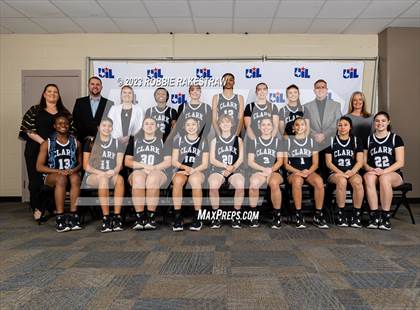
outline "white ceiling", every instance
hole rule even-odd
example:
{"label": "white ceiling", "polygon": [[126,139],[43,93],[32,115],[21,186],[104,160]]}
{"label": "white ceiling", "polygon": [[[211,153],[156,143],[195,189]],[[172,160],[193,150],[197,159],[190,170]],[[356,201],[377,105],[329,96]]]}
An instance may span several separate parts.
{"label": "white ceiling", "polygon": [[420,0],[219,0],[138,0],[122,1],[100,0],[0,0],[0,33],[170,33],[292,33],[348,33],[353,34],[378,33],[388,27],[420,27]]}

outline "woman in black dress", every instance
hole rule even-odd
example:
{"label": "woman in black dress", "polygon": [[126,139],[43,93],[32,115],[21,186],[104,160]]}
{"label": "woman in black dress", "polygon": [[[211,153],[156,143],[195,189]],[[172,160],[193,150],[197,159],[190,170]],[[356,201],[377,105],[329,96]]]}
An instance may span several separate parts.
{"label": "woman in black dress", "polygon": [[42,201],[41,192],[43,184],[42,174],[38,173],[36,169],[36,162],[39,151],[40,144],[52,134],[54,133],[54,118],[57,113],[62,113],[67,114],[70,119],[71,131],[74,131],[70,112],[64,106],[62,102],[58,87],[54,84],[47,84],[44,89],[41,96],[40,103],[31,107],[25,114],[22,121],[19,133],[19,139],[26,141],[25,149],[24,153],[29,182],[30,201],[30,205],[33,212],[34,219],[39,222],[44,219],[43,215],[45,210]]}

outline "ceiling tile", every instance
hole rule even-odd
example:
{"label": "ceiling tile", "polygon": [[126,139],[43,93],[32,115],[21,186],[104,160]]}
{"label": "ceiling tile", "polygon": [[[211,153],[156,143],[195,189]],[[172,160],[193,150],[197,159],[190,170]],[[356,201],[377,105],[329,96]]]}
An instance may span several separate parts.
{"label": "ceiling tile", "polygon": [[158,32],[153,22],[150,18],[113,18],[113,20],[118,26],[121,30],[122,32],[133,33],[156,33]]}
{"label": "ceiling tile", "polygon": [[274,16],[279,2],[277,1],[242,1],[237,3],[236,1],[234,11],[235,17],[244,18],[262,18],[266,17],[270,18]]}
{"label": "ceiling tile", "polygon": [[390,26],[393,27],[416,27],[420,28],[420,19],[416,18],[403,18],[405,19],[397,18],[399,19],[395,19]]}
{"label": "ceiling tile", "polygon": [[395,18],[404,11],[411,5],[414,3],[414,0],[408,1],[401,0],[399,1],[381,1],[373,0],[364,12],[360,16],[360,18]]}
{"label": "ceiling tile", "polygon": [[52,3],[54,4],[69,17],[106,17],[106,13],[104,11],[95,1],[87,0],[81,1],[79,0],[73,1],[53,0]]}
{"label": "ceiling tile", "polygon": [[367,6],[369,2],[356,0],[350,1],[346,1],[327,1],[321,10],[317,17],[318,18],[354,18],[358,16]]}
{"label": "ceiling tile", "polygon": [[324,2],[325,1],[316,1],[318,0],[310,1],[309,0],[303,1],[298,0],[294,1],[286,0],[281,2],[277,13],[276,17],[297,18],[312,18],[317,15]]}
{"label": "ceiling tile", "polygon": [[219,18],[228,17],[233,17],[233,1],[214,0],[216,1],[194,1],[190,2],[191,7],[194,18],[199,17],[215,17]]}
{"label": "ceiling tile", "polygon": [[380,32],[386,28],[388,24],[393,20],[391,19],[355,19],[354,22],[345,29],[344,33],[359,34],[366,34],[370,33],[372,34],[376,34]]}
{"label": "ceiling tile", "polygon": [[37,1],[31,0],[33,1],[4,1],[8,4],[22,13],[28,17],[47,17],[51,18],[58,17],[65,17],[53,4],[48,1]]}
{"label": "ceiling tile", "polygon": [[198,33],[204,33],[208,32],[213,33],[230,33],[233,31],[232,26],[232,19],[230,18],[195,18],[194,21]]}
{"label": "ceiling tile", "polygon": [[5,3],[4,2],[0,2],[0,17],[11,17],[9,18],[18,17],[25,17],[16,10]]}
{"label": "ceiling tile", "polygon": [[0,25],[5,27],[11,31],[15,33],[46,33],[46,31],[44,30],[39,26],[31,21],[27,18],[4,18],[0,19]]}
{"label": "ceiling tile", "polygon": [[405,12],[399,17],[410,18],[420,18],[420,1],[418,2],[417,2]]}
{"label": "ceiling tile", "polygon": [[48,31],[50,33],[79,33],[84,31],[70,19],[68,18],[33,18],[32,20]]}
{"label": "ceiling tile", "polygon": [[162,1],[158,0],[154,1],[146,0],[148,1],[143,1],[147,9],[152,17],[189,17],[191,16],[187,1],[181,1],[177,0],[169,1]]}
{"label": "ceiling tile", "polygon": [[115,24],[113,23],[111,19],[107,18],[74,18],[74,21],[80,25],[86,32],[93,33],[114,33],[119,32],[119,30]]}
{"label": "ceiling tile", "polygon": [[246,32],[251,34],[254,33],[269,33],[270,28],[272,23],[272,19],[262,18],[257,18],[253,19],[249,18],[237,18],[235,19],[234,20],[234,33],[244,33]]}
{"label": "ceiling tile", "polygon": [[306,32],[310,25],[312,21],[313,20],[308,18],[294,19],[286,19],[282,18],[284,19],[275,19],[272,26],[271,33],[306,33]]}
{"label": "ceiling tile", "polygon": [[307,33],[340,33],[349,25],[352,20],[350,19],[315,19]]}
{"label": "ceiling tile", "polygon": [[192,19],[188,18],[154,18],[154,20],[159,30],[159,32],[163,33],[167,33],[171,32],[176,33],[195,33],[194,28],[192,21]]}
{"label": "ceiling tile", "polygon": [[139,1],[111,1],[99,1],[99,3],[102,7],[108,14],[109,16],[114,17],[149,17],[149,15],[145,9],[144,5]]}

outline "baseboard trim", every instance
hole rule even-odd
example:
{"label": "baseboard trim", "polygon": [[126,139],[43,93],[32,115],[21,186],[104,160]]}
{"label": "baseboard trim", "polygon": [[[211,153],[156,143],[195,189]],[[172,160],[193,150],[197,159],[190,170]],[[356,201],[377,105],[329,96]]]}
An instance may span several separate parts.
{"label": "baseboard trim", "polygon": [[20,196],[0,196],[0,202],[20,202],[22,201],[22,197]]}

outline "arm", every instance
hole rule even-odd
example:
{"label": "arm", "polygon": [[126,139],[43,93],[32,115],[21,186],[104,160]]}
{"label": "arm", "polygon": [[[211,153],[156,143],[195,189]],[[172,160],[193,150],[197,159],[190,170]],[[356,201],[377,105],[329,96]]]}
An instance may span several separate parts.
{"label": "arm", "polygon": [[224,163],[217,160],[215,155],[216,151],[215,148],[216,142],[216,138],[213,138],[213,139],[210,144],[210,163],[214,166],[220,168],[226,169],[227,165],[224,164]]}
{"label": "arm", "polygon": [[246,132],[248,136],[251,140],[255,140],[256,136],[251,127],[251,117],[245,116],[244,119],[244,123],[246,128]]}
{"label": "arm", "polygon": [[332,154],[330,153],[326,153],[325,155],[326,165],[328,168],[336,174],[342,174],[344,173],[340,170],[333,164],[332,159]]}
{"label": "arm", "polygon": [[274,114],[272,117],[273,121],[273,129],[272,136],[275,137],[276,137],[277,133],[278,133],[279,125],[279,116],[278,114]]}
{"label": "arm", "polygon": [[309,118],[305,118],[307,119],[304,119],[306,124],[306,133],[305,131],[306,136],[309,136],[311,131],[310,124],[311,126]]}
{"label": "arm", "polygon": [[248,166],[252,168],[261,172],[264,172],[266,168],[260,165],[255,162],[255,154],[253,153],[248,153]]}
{"label": "arm", "polygon": [[165,156],[162,162],[158,164],[153,166],[153,170],[159,170],[161,171],[165,169],[170,167],[171,165],[171,156],[169,155]]}
{"label": "arm", "polygon": [[285,168],[287,171],[294,174],[294,173],[298,174],[302,172],[301,171],[295,168],[291,165],[289,164],[288,159],[288,155],[286,151],[284,154],[284,160],[283,158]]}
{"label": "arm", "polygon": [[179,149],[175,148],[174,148],[172,152],[172,166],[181,170],[190,171],[192,168],[188,166],[184,165],[183,164],[179,162]]}
{"label": "arm", "polygon": [[238,119],[238,127],[237,125],[236,135],[239,136],[243,127],[244,107],[244,99],[242,95],[238,95],[239,108]]}
{"label": "arm", "polygon": [[239,155],[237,161],[232,165],[234,169],[232,170],[234,171],[238,169],[242,164],[244,159],[244,149],[243,142],[241,138],[239,138]]}
{"label": "arm", "polygon": [[275,163],[272,167],[272,169],[271,167],[272,172],[278,171],[281,167],[283,164],[283,156],[282,152],[277,152],[277,159]]}
{"label": "arm", "polygon": [[395,154],[396,162],[392,165],[383,170],[382,174],[394,172],[403,167],[404,167],[405,161],[404,156],[405,158],[405,150],[404,146],[400,146],[402,147],[397,147],[395,150]]}
{"label": "arm", "polygon": [[78,141],[76,141],[77,145],[77,166],[75,168],[71,169],[68,170],[68,174],[72,174],[72,173],[80,171],[81,167],[82,169],[83,157],[82,159],[83,155],[81,145],[82,144]]}
{"label": "arm", "polygon": [[33,132],[28,132],[26,133],[29,138],[40,144],[42,144],[44,141],[44,139],[40,136],[37,134]]}
{"label": "arm", "polygon": [[285,124],[284,120],[280,120],[279,118],[279,131],[281,135],[286,135],[285,130]]}
{"label": "arm", "polygon": [[364,157],[363,155],[364,161],[364,165],[366,172],[373,172],[375,169],[372,167],[368,165],[368,150],[364,150]]}
{"label": "arm", "polygon": [[49,174],[56,173],[60,173],[65,172],[58,169],[54,169],[50,168],[47,166],[45,164],[47,160],[48,152],[48,143],[49,142],[45,141],[41,144],[36,164],[36,170],[41,173]]}
{"label": "arm", "polygon": [[218,99],[218,95],[213,95],[212,102],[212,124],[216,135],[220,135],[220,130],[218,127],[217,118],[218,120],[218,111],[217,107]]}
{"label": "arm", "polygon": [[319,162],[319,155],[317,151],[313,151],[312,156],[312,163],[311,167],[308,170],[307,176],[308,176],[317,170]]}
{"label": "arm", "polygon": [[129,155],[126,155],[125,158],[124,162],[125,166],[134,170],[137,169],[148,169],[152,168],[150,166],[140,162],[135,161],[133,156]]}
{"label": "arm", "polygon": [[89,163],[89,161],[91,153],[89,152],[83,152],[83,169],[87,172],[91,174],[94,174],[99,175],[104,173],[103,171],[93,168]]}
{"label": "arm", "polygon": [[208,168],[209,156],[209,152],[203,152],[202,160],[201,164],[197,167],[192,169],[189,173],[190,174],[191,174],[196,171],[201,172],[207,169]]}

